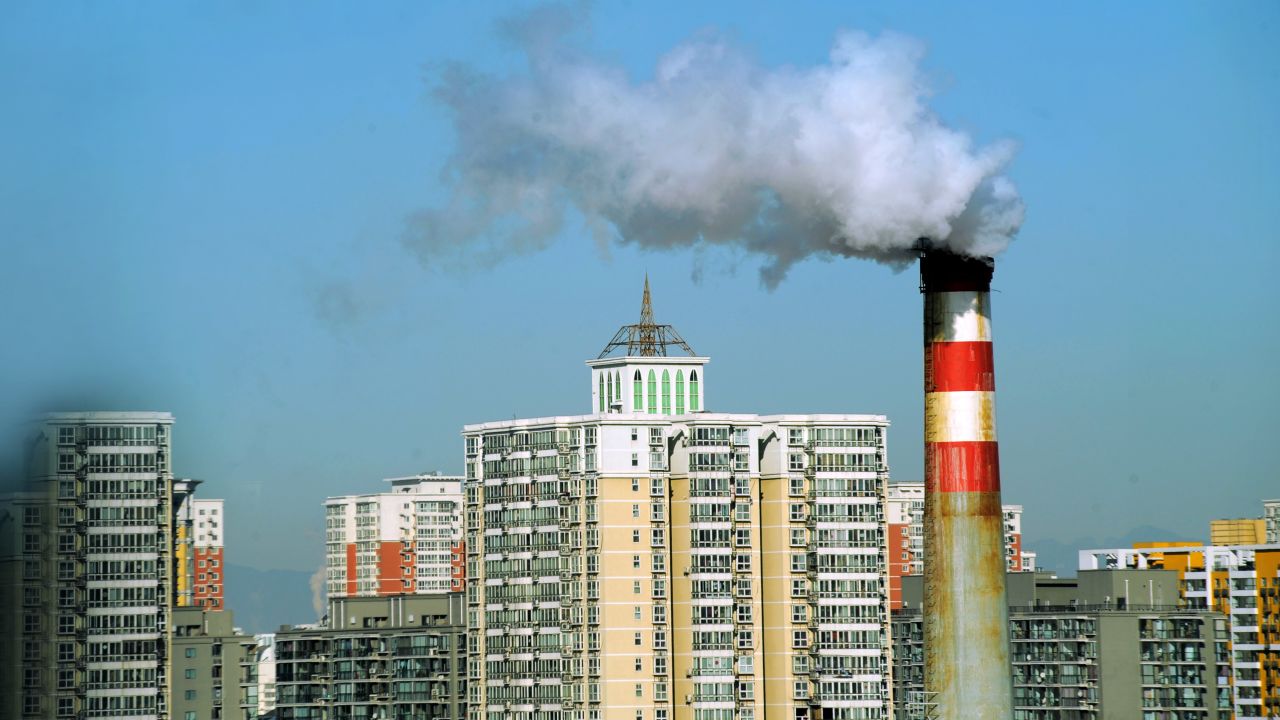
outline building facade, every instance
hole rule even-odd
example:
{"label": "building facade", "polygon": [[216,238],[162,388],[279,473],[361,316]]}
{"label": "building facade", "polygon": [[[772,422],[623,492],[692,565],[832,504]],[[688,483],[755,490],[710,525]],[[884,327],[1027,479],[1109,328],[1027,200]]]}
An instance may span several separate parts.
{"label": "building facade", "polygon": [[[1180,607],[1175,604],[1150,604],[1149,598],[1177,599],[1178,575],[1170,571],[1103,570],[1081,572],[1078,578],[1061,580],[1032,573],[1009,574],[1011,669],[1014,681],[1014,720],[1226,720],[1232,717],[1231,703],[1229,635],[1224,617],[1212,610]],[[937,710],[923,690],[924,657],[921,578],[911,576],[903,581],[903,608],[893,613],[896,700],[899,720],[924,720]]]}
{"label": "building facade", "polygon": [[1219,519],[1210,521],[1210,544],[1222,546],[1263,544],[1267,542],[1266,537],[1266,523],[1264,518],[1246,518],[1242,519]]}
{"label": "building facade", "polygon": [[461,592],[464,586],[464,552],[462,546],[462,477],[423,474],[389,480],[391,492],[328,498],[325,503],[326,523],[326,588],[329,598],[382,596],[410,593],[438,593]]}
{"label": "building facade", "polygon": [[1265,541],[1268,544],[1280,544],[1280,499],[1274,500],[1267,500],[1263,502],[1264,507]]}
{"label": "building facade", "polygon": [[331,599],[326,623],[321,626],[283,629],[275,634],[275,717],[281,720],[453,720],[464,717],[466,642],[462,595],[453,593]]}
{"label": "building facade", "polygon": [[173,663],[173,699],[171,716],[177,720],[257,720],[257,688],[255,654],[256,640],[234,630],[231,612],[208,608],[176,608],[172,613],[173,625],[172,653]]}
{"label": "building facade", "polygon": [[1189,608],[1216,610],[1224,617],[1228,633],[1230,667],[1227,676],[1233,688],[1233,710],[1235,720],[1252,720],[1280,716],[1280,545],[1222,546],[1192,546],[1169,543],[1141,543],[1139,547],[1084,550],[1079,554],[1081,571],[1105,568],[1163,569],[1176,572],[1180,579],[1179,600]]}
{"label": "building facade", "polygon": [[225,610],[225,559],[224,555],[225,529],[224,501],[220,499],[192,499],[193,528],[192,557],[193,565],[192,600],[193,606],[214,610]]}
{"label": "building facade", "polygon": [[6,718],[129,718],[161,720],[170,716],[169,616],[175,590],[171,414],[151,412],[83,412],[47,414],[36,426],[28,445],[28,489],[7,499],[5,512],[14,525],[4,555],[5,587],[18,598],[7,634],[6,665],[15,669],[14,688],[6,688]]}
{"label": "building facade", "polygon": [[[706,365],[671,328],[653,323],[646,287],[641,323],[624,327],[590,368],[592,414],[485,423],[464,427],[466,473],[467,623],[472,642],[468,671],[469,720],[724,720],[889,717],[890,699],[883,506],[888,474],[885,452],[886,419],[875,415],[751,415],[706,412]],[[687,356],[667,355],[678,346]]]}
{"label": "building facade", "polygon": [[[896,482],[889,485],[886,508],[888,543],[889,599],[891,611],[901,607],[902,577],[922,575],[924,570],[924,482]],[[1021,526],[1023,505],[1005,504],[1003,508],[1004,539],[1006,563],[1009,572],[1034,572],[1036,554],[1023,548]]]}

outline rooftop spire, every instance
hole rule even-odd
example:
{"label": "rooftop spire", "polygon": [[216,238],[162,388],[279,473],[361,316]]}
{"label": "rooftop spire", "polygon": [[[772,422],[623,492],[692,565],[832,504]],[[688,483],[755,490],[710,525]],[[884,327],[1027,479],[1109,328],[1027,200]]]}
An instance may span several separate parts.
{"label": "rooftop spire", "polygon": [[638,331],[639,355],[644,356],[652,356],[657,355],[656,345],[657,327],[654,319],[651,302],[651,297],[648,277],[646,272],[644,286],[640,322],[636,327]]}
{"label": "rooftop spire", "polygon": [[671,325],[658,325],[654,319],[649,282],[646,272],[640,320],[637,324],[623,326],[598,357],[602,358],[613,354],[617,349],[625,348],[625,355],[646,357],[659,356],[667,356],[668,346],[676,346],[682,349],[690,356],[696,355]]}

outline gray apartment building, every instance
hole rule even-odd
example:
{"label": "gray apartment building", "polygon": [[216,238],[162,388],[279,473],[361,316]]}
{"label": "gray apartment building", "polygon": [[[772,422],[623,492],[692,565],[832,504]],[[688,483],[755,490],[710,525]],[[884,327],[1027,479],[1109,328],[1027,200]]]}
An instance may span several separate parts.
{"label": "gray apartment building", "polygon": [[276,717],[280,720],[432,720],[464,717],[467,644],[463,594],[459,593],[439,595],[404,595],[331,599],[326,621],[315,627],[284,627],[275,635]]}
{"label": "gray apartment building", "polygon": [[27,720],[50,718],[161,720],[170,717],[168,704],[170,679],[167,650],[173,582],[171,504],[173,500],[171,414],[160,412],[83,412],[48,414],[37,423],[26,445],[28,483],[23,490],[0,499],[0,585],[6,609],[3,630],[4,680],[0,690],[0,717]]}
{"label": "gray apartment building", "polygon": [[[1032,573],[1008,574],[1015,720],[1227,720],[1231,715],[1229,635],[1225,617],[1211,610],[1179,608],[1179,573],[1165,570],[1081,570],[1077,579],[1059,579]],[[935,712],[930,699],[923,691],[923,624],[921,614],[922,584],[919,577],[908,577],[903,582],[904,608],[893,614],[895,702],[902,720],[928,719]]]}
{"label": "gray apartment building", "polygon": [[173,696],[171,717],[175,720],[257,720],[257,687],[256,640],[254,636],[240,634],[234,629],[232,611],[209,611],[194,607],[175,608],[172,615],[173,635],[172,642]]}

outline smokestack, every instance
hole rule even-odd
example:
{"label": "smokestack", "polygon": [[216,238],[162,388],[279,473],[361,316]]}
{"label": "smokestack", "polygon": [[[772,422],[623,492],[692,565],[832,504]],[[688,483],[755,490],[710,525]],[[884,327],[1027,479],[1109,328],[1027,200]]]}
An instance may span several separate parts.
{"label": "smokestack", "polygon": [[924,296],[925,366],[925,687],[937,707],[939,720],[1011,720],[1012,708],[1004,547],[995,418],[994,380],[989,289],[995,261],[927,248],[921,256],[921,289]]}

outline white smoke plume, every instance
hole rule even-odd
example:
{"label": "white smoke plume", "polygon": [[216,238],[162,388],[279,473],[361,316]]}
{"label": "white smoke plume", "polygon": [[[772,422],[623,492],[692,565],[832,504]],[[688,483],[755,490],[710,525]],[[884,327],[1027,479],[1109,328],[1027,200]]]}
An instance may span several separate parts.
{"label": "white smoke plume", "polygon": [[322,566],[309,578],[309,584],[312,596],[313,609],[316,614],[317,619],[323,618],[326,614],[327,596],[325,583],[326,579],[326,568]]}
{"label": "white smoke plume", "polygon": [[443,177],[451,192],[444,205],[418,213],[411,220],[405,243],[427,264],[459,254],[486,262],[547,246],[564,226],[569,209],[577,209],[598,242],[618,241],[657,249],[702,244],[736,246],[763,256],[762,282],[774,288],[795,262],[812,255],[863,257],[900,266],[914,258],[912,248],[921,237],[966,254],[993,255],[1004,249],[1020,227],[1025,209],[1013,184],[1001,174],[1015,152],[1012,142],[977,148],[965,133],[945,127],[925,104],[930,93],[921,71],[922,43],[901,35],[840,32],[825,64],[803,68],[762,68],[725,39],[696,39],[674,48],[659,60],[650,79],[634,82],[624,70],[575,50],[566,38],[583,23],[583,13],[567,6],[549,6],[504,26],[526,55],[527,71],[502,77],[486,76],[458,64],[447,69],[434,93],[451,111],[457,140]]}

